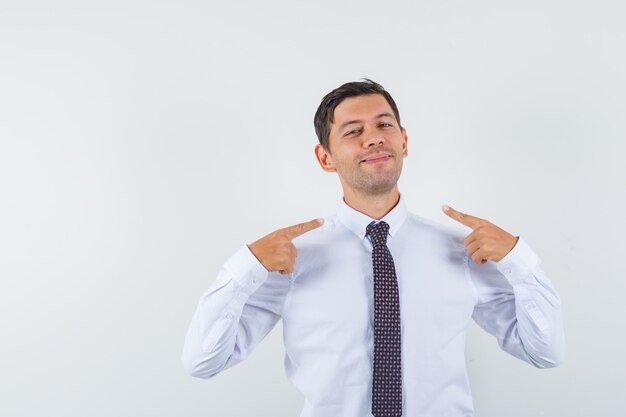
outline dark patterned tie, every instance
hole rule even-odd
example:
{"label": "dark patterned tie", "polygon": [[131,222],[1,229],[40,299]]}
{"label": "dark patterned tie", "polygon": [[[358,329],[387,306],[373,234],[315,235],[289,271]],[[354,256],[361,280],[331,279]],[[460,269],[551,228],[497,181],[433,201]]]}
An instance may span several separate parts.
{"label": "dark patterned tie", "polygon": [[372,415],[376,417],[394,417],[402,415],[402,380],[400,312],[398,286],[393,258],[386,244],[389,227],[387,223],[382,221],[376,224],[372,222],[366,227],[366,235],[370,236],[373,247],[372,255],[374,282],[374,352],[372,398]]}

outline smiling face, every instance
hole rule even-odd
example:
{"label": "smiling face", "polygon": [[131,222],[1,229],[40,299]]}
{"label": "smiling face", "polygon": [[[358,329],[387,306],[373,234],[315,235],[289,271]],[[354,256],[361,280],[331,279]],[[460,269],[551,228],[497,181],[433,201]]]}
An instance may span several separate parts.
{"label": "smiling face", "polygon": [[403,158],[407,156],[407,138],[406,131],[400,127],[389,104],[381,94],[369,94],[344,99],[334,110],[334,117],[329,136],[329,149],[324,149],[321,145],[317,145],[315,150],[318,161],[326,172],[337,172],[345,194],[379,195],[388,193],[395,188],[402,169]]}

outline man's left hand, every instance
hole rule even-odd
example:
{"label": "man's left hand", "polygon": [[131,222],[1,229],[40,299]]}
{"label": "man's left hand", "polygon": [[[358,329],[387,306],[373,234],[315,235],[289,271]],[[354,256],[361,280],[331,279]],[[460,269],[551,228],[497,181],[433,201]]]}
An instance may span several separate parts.
{"label": "man's left hand", "polygon": [[498,262],[508,254],[513,248],[519,238],[514,236],[486,220],[457,211],[446,205],[441,207],[446,215],[474,230],[464,239],[464,244],[473,261],[478,264],[483,264],[490,260]]}

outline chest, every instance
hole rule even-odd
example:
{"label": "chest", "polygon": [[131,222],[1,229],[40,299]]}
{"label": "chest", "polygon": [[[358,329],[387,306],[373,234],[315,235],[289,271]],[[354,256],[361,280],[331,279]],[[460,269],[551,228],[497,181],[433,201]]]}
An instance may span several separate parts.
{"label": "chest", "polygon": [[[283,314],[284,330],[291,339],[308,338],[312,337],[319,340],[348,338],[357,341],[370,336],[373,323],[373,271],[370,245],[359,242],[352,245],[344,246],[340,252],[332,247],[317,248],[313,262],[295,277]],[[468,322],[473,310],[475,295],[467,274],[463,251],[451,250],[445,246],[410,240],[388,242],[393,257],[399,288],[402,326],[404,334],[439,332],[459,333]]]}

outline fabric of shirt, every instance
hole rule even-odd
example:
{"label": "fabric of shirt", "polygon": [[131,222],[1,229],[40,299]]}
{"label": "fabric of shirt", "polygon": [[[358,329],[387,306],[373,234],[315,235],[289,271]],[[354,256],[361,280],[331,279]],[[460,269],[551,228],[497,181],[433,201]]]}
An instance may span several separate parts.
{"label": "fabric of shirt", "polygon": [[[223,266],[214,282],[201,298],[187,334],[183,351],[183,365],[192,376],[209,378],[245,359],[281,318],[283,325],[286,375],[305,398],[301,417],[371,417],[373,334],[373,296],[372,245],[365,233],[367,225],[374,220],[343,203],[336,214],[326,218],[322,226],[293,240],[298,252],[293,273],[286,275],[268,272],[246,246],[237,251]],[[472,231],[442,225],[410,213],[401,197],[398,204],[382,219],[390,225],[387,245],[394,259],[399,289],[401,312],[403,417],[473,417],[473,407],[464,354],[467,328],[471,319],[495,337],[504,351],[539,368],[554,367],[561,361],[565,346],[559,296],[540,267],[540,259],[520,236],[512,250],[500,262],[473,263],[462,241]]]}

